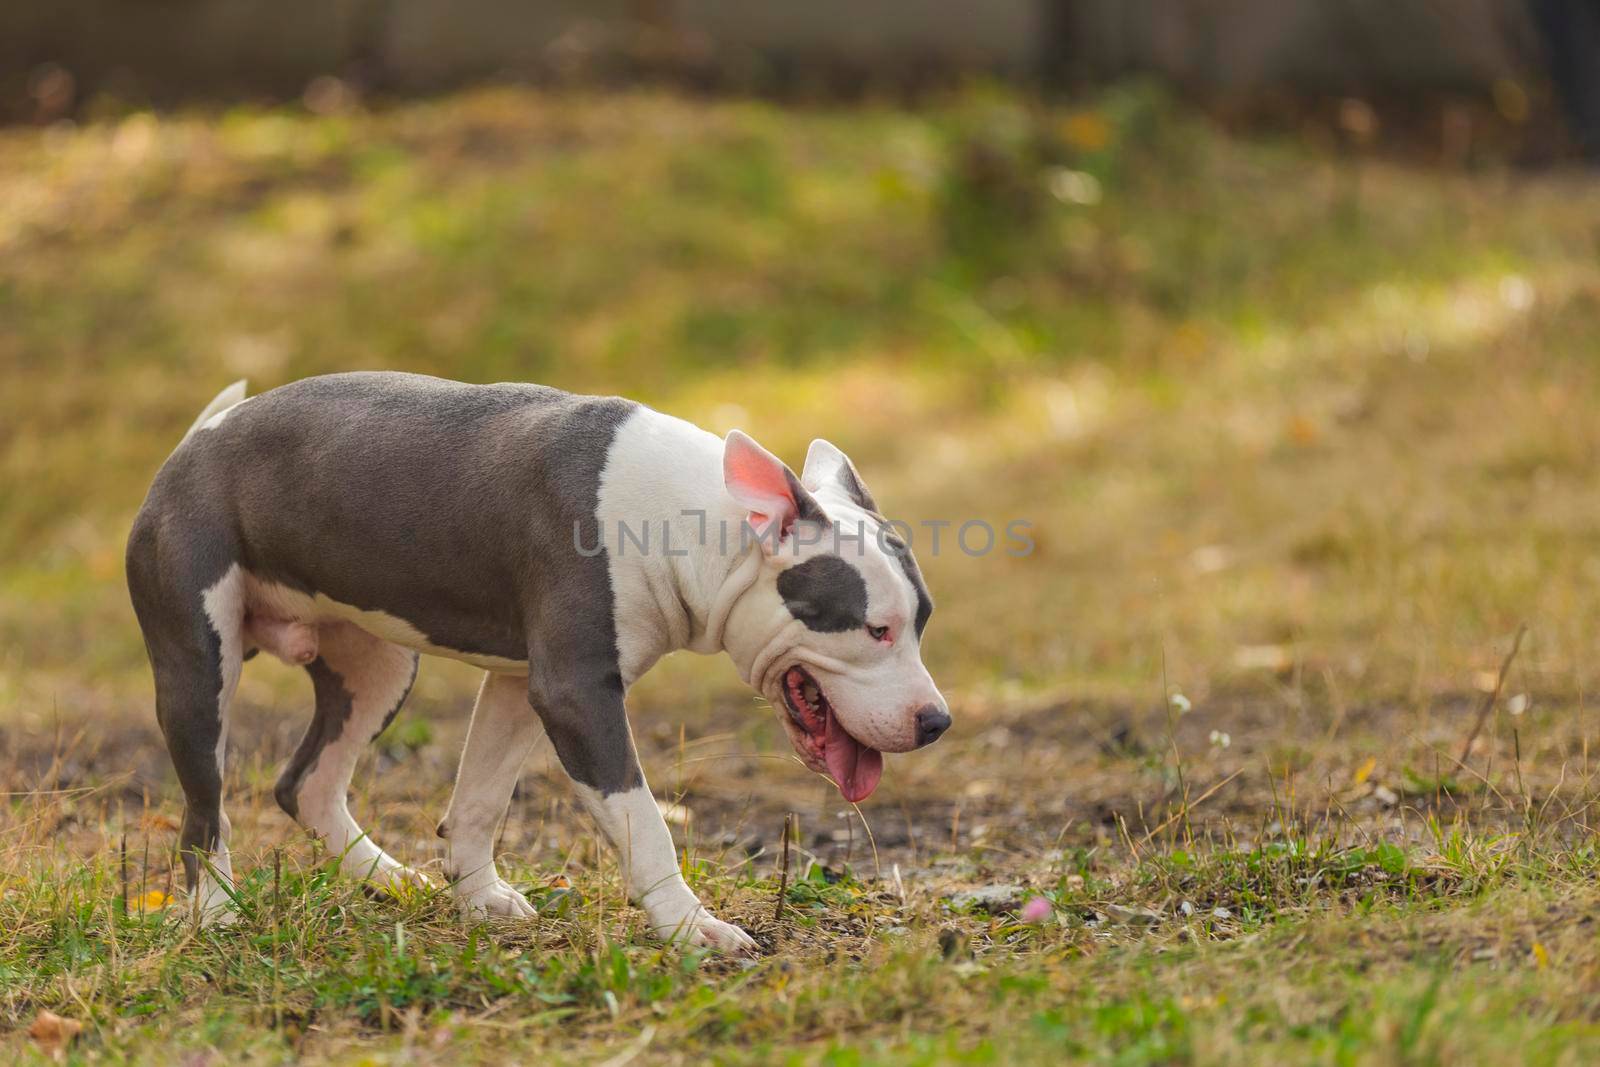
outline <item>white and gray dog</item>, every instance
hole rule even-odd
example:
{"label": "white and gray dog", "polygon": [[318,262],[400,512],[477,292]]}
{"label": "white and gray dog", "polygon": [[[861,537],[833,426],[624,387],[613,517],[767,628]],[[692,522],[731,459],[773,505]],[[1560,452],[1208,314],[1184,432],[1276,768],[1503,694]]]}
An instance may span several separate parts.
{"label": "white and gray dog", "polygon": [[620,856],[625,884],[657,936],[742,953],[754,947],[747,933],[710,915],[684,882],[665,823],[640,769],[623,705],[627,687],[669,651],[728,652],[743,679],[774,704],[800,758],[856,802],[872,792],[882,773],[882,752],[904,752],[935,741],[951,724],[945,703],[919,657],[932,603],[908,545],[884,519],[846,455],[816,439],[800,476],[740,431],[719,438],[634,402],[521,384],[469,385],[399,373],[355,373],[305,379],[246,400],[243,382],[217,396],[159,472],[129,535],[126,575],[155,677],[157,715],[187,801],[181,836],[188,885],[203,918],[228,918],[231,872],[222,790],[229,707],[245,661],[260,649],[306,669],[315,690],[314,718],[274,790],[282,808],[379,887],[427,881],[376,846],[349,814],[346,791],[361,750],[395,717],[425,652],[485,668],[453,795],[437,833],[447,842],[446,874],[464,915],[522,917],[535,912],[495,868],[494,836],[541,723],[583,803]]}

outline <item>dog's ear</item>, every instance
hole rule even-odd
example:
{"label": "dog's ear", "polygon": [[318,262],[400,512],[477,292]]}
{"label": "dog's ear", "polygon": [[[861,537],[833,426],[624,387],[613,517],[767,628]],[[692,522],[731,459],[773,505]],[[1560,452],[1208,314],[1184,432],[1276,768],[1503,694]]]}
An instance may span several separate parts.
{"label": "dog's ear", "polygon": [[726,435],[723,462],[725,487],[734,500],[749,511],[748,520],[758,537],[764,551],[773,552],[798,521],[826,524],[826,515],[789,467],[743,432],[734,429]]}
{"label": "dog's ear", "polygon": [[831,481],[841,485],[850,499],[865,510],[874,513],[880,512],[877,505],[849,458],[838,448],[824,439],[818,438],[810,444],[801,479],[805,487],[815,492]]}

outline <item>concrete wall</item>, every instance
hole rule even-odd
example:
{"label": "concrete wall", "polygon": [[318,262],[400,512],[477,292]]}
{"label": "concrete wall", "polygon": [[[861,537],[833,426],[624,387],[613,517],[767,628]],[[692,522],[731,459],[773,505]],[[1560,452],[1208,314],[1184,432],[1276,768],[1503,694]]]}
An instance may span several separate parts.
{"label": "concrete wall", "polygon": [[1066,5],[1065,32],[1072,42],[1068,61],[1090,76],[1106,76],[1133,71],[1153,71],[1183,83],[1225,90],[1277,86],[1351,92],[1390,89],[1479,86],[1517,71],[1535,51],[1525,0],[1099,0]]}
{"label": "concrete wall", "polygon": [[69,73],[77,100],[104,91],[134,99],[251,95],[292,96],[319,73],[347,76],[389,91],[424,91],[491,76],[548,77],[593,67],[613,76],[677,67],[703,76],[778,81],[821,68],[852,78],[894,80],[909,71],[990,71],[1009,76],[1101,78],[1142,71],[1209,88],[1238,89],[1272,85],[1337,91],[1478,85],[1515,70],[1527,48],[1523,0],[649,0],[10,0],[0,3],[0,112],[27,117],[39,107],[28,90],[52,64]]}

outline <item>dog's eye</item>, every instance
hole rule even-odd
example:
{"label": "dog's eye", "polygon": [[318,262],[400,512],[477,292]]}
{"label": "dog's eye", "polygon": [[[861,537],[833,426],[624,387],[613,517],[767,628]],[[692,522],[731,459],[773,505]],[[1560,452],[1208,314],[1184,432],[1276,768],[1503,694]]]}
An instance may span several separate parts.
{"label": "dog's eye", "polygon": [[888,635],[888,626],[874,626],[869,624],[865,627],[869,637],[876,641],[885,641]]}

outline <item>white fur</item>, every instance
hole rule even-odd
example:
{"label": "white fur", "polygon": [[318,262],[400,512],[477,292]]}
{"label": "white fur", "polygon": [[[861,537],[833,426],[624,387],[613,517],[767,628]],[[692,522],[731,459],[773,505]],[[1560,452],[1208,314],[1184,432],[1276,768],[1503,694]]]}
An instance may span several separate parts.
{"label": "white fur", "polygon": [[645,910],[654,937],[732,952],[747,952],[755,949],[755,942],[740,928],[713,918],[688,887],[679,868],[672,840],[655,798],[644,783],[630,790],[604,796],[590,787],[574,782],[576,793],[618,855],[629,898]]}
{"label": "white fur", "polygon": [[[780,570],[835,547],[830,538],[810,547],[785,543],[772,557],[741,539],[743,524],[754,509],[770,519],[775,506],[770,499],[736,501],[724,487],[724,448],[741,448],[746,460],[779,462],[743,435],[731,434],[727,443],[684,421],[642,408],[618,428],[601,480],[597,513],[614,595],[620,669],[627,686],[665,654],[678,649],[729,653],[742,678],[779,704],[782,672],[801,661],[820,679],[842,722],[855,738],[879,748],[900,752],[915,746],[915,708],[940,698],[919,658],[914,598],[898,562],[884,552],[875,537],[878,522],[852,503],[831,477],[845,458],[824,441],[817,453],[818,473],[829,477],[814,493],[829,515],[853,533],[861,522],[864,541],[843,546],[868,585],[869,619],[894,626],[896,643],[882,646],[863,633],[817,634],[795,619],[775,590]],[[738,950],[749,946],[744,933],[709,916],[682,879],[668,830],[646,786],[607,797],[579,784],[577,792],[620,854],[630,895],[646,909],[655,933]],[[646,551],[621,533],[622,524],[649,540]]]}
{"label": "white fur", "polygon": [[329,623],[318,628],[321,651],[353,697],[350,715],[338,737],[323,748],[296,793],[297,820],[324,840],[346,870],[383,888],[430,884],[424,876],[398,862],[376,845],[355,821],[348,808],[348,789],[356,764],[382,726],[384,718],[403,697],[411,679],[412,657],[408,652],[372,636],[347,623]]}
{"label": "white fur", "polygon": [[451,887],[462,912],[468,916],[531,917],[535,911],[521,894],[500,877],[494,861],[493,845],[500,822],[504,816],[523,763],[541,732],[537,716],[527,701],[527,676],[489,673],[485,676],[473,712],[455,786],[441,829],[447,844],[447,868],[455,879]]}
{"label": "white fur", "polygon": [[[607,549],[623,682],[628,686],[667,652],[683,648],[710,654],[722,649],[721,632],[728,600],[741,592],[735,571],[744,560],[735,556],[744,514],[721,487],[721,440],[685,421],[642,408],[618,428],[600,482],[597,512],[602,538]],[[643,554],[619,532],[623,523],[638,534],[648,529],[649,551]],[[724,535],[730,551],[720,551]]]}
{"label": "white fur", "polygon": [[245,395],[247,384],[245,380],[240,380],[231,384],[219,393],[200,413],[182,440],[186,440],[200,430],[215,429],[223,420],[229,412],[247,399]]}
{"label": "white fur", "polygon": [[[232,700],[242,671],[242,633],[244,613],[244,590],[240,567],[234,565],[202,594],[202,605],[210,625],[219,638],[221,685],[218,696],[219,733],[214,757],[219,781],[224,779],[226,745]],[[228,844],[232,828],[225,813],[219,810],[219,834],[216,847],[202,864],[200,887],[195,899],[200,918],[206,923],[223,923],[234,919],[229,893],[234,883]]]}

